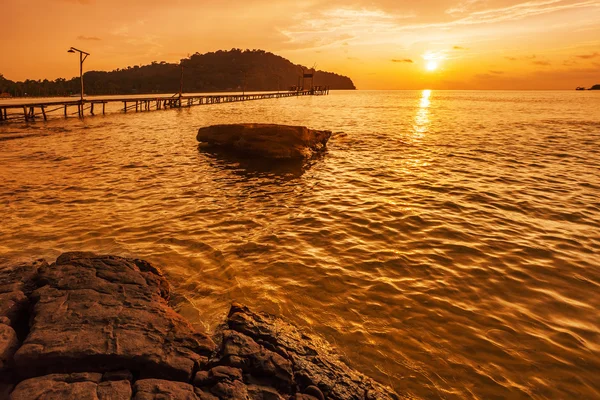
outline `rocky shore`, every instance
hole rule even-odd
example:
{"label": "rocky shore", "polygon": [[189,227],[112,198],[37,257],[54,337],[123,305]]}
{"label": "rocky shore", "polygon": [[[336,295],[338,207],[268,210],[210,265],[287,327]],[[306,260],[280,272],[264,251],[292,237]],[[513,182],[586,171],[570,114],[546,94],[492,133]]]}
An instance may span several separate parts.
{"label": "rocky shore", "polygon": [[64,253],[52,265],[43,260],[14,266],[0,266],[0,399],[25,400],[64,399],[92,400],[201,399],[289,399],[304,400],[327,399],[398,399],[397,394],[343,364],[322,340],[305,334],[284,321],[269,315],[253,312],[241,305],[233,304],[220,329],[211,336],[195,331],[187,321],[169,307],[170,286],[158,269],[142,260],[82,253]]}

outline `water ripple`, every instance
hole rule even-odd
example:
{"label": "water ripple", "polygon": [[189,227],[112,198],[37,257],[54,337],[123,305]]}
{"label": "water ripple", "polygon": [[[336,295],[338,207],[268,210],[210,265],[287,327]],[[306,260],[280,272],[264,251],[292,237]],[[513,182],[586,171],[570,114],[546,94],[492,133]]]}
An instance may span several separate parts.
{"label": "water ripple", "polygon": [[[199,327],[208,331],[219,324],[232,300],[285,317],[327,338],[351,365],[413,398],[549,398],[600,398],[600,270],[599,266],[600,238],[600,155],[600,98],[593,93],[547,92],[433,92],[422,102],[422,92],[337,92],[327,97],[243,103],[156,112],[0,127],[0,205],[2,212],[0,259],[2,263],[41,257],[52,258],[66,250],[86,250],[146,258],[162,266],[176,289],[175,307]],[[299,124],[335,131],[325,154],[307,162],[269,162],[225,156],[199,147],[194,138],[199,126],[230,122],[265,122]]]}

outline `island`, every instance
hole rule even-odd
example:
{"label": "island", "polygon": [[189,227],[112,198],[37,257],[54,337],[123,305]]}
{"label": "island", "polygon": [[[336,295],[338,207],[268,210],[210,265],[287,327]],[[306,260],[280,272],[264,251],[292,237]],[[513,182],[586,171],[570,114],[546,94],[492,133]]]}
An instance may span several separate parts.
{"label": "island", "polygon": [[[313,73],[312,84],[319,86],[327,86],[332,90],[352,90],[357,88],[349,77],[330,72],[315,70],[292,62],[282,57],[263,50],[250,50],[232,49],[228,51],[221,50],[203,54],[195,53],[177,63],[154,61],[147,65],[137,65],[118,68],[112,71],[86,71],[83,76],[86,95],[148,94],[155,93],[179,93],[181,81],[185,93],[248,91],[267,91],[288,90],[291,86],[302,85],[301,78],[305,72]],[[0,93],[7,97],[38,96],[64,96],[81,93],[79,76],[69,79],[59,78],[53,81],[47,80],[29,80],[15,82],[5,77],[0,72]]]}

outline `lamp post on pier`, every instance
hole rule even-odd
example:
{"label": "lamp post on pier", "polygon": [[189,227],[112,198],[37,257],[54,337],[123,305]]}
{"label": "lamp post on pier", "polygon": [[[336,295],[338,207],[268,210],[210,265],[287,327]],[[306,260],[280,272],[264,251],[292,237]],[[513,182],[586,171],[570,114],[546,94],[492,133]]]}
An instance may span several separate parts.
{"label": "lamp post on pier", "polygon": [[85,60],[90,54],[84,51],[71,47],[68,51],[68,53],[74,53],[79,52],[80,56],[80,72],[81,92],[81,103],[83,104],[84,87],[83,80],[83,74],[82,69],[83,63]]}
{"label": "lamp post on pier", "polygon": [[183,65],[180,61],[180,68],[181,72],[180,77],[180,82],[179,101],[179,106],[181,109],[182,103],[182,95],[183,87],[184,69]]}
{"label": "lamp post on pier", "polygon": [[245,96],[246,85],[247,75],[246,71],[244,71],[244,75],[243,90],[243,96]]}

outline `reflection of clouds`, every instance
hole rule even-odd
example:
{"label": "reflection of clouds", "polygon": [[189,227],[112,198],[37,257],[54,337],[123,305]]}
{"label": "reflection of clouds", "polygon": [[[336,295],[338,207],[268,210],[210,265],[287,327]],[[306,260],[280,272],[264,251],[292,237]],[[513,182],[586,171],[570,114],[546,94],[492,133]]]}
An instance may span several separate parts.
{"label": "reflection of clouds", "polygon": [[419,138],[423,136],[428,130],[430,122],[429,117],[429,110],[430,102],[431,90],[423,90],[421,94],[420,105],[415,117],[413,128],[415,133],[414,137]]}

